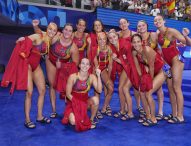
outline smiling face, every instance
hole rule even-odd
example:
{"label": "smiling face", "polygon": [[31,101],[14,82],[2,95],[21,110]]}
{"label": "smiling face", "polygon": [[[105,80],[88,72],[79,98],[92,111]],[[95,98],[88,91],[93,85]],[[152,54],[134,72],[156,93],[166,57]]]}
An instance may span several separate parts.
{"label": "smiling face", "polygon": [[74,28],[70,25],[66,25],[63,29],[63,32],[62,30],[64,38],[68,39],[72,37],[73,29]]}
{"label": "smiling face", "polygon": [[103,48],[104,49],[107,43],[107,37],[105,33],[103,32],[99,33],[98,34],[98,39],[97,37],[98,43],[98,45],[101,47],[99,48]]}
{"label": "smiling face", "polygon": [[81,19],[80,21],[79,19],[77,26],[76,24],[77,30],[77,31],[83,33],[85,30],[86,26],[86,22],[85,21]]}
{"label": "smiling face", "polygon": [[57,31],[57,25],[54,23],[52,22],[48,25],[47,30],[47,35],[51,38],[52,38],[56,35]]}
{"label": "smiling face", "polygon": [[81,70],[81,71],[86,72],[88,71],[90,67],[90,63],[88,59],[87,58],[83,58],[81,61],[81,64],[80,62],[79,66]]}
{"label": "smiling face", "polygon": [[154,25],[158,28],[163,27],[165,23],[165,21],[162,16],[158,15],[154,18]]}
{"label": "smiling face", "polygon": [[139,21],[137,25],[137,32],[139,33],[143,33],[147,32],[147,28],[148,30],[147,26],[148,27],[146,22],[142,21]]}
{"label": "smiling face", "polygon": [[138,35],[136,35],[132,37],[132,45],[135,50],[140,53],[142,52],[142,41],[140,36]]}
{"label": "smiling face", "polygon": [[95,22],[94,20],[94,31],[97,33],[102,32],[103,28],[102,23],[100,21],[96,20]]}
{"label": "smiling face", "polygon": [[118,44],[118,36],[116,32],[109,32],[108,37],[110,43],[114,45]]}
{"label": "smiling face", "polygon": [[119,22],[119,28],[120,26],[121,30],[123,30],[123,31],[128,29],[129,25],[129,23],[126,19],[122,18],[121,18]]}

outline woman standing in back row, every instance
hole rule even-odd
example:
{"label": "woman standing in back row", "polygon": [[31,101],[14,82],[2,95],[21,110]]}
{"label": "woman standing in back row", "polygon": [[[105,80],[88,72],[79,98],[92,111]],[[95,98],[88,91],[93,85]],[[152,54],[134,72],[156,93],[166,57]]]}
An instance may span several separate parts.
{"label": "woman standing in back row", "polygon": [[157,15],[154,19],[154,23],[158,30],[157,29],[158,35],[158,42],[160,45],[162,49],[162,53],[164,60],[171,66],[172,82],[168,85],[171,86],[173,89],[173,93],[174,91],[175,98],[171,98],[172,110],[172,112],[173,116],[167,121],[170,123],[180,123],[184,122],[184,118],[183,111],[184,100],[181,87],[182,83],[182,74],[184,67],[184,58],[181,56],[179,51],[176,46],[176,41],[179,41],[183,43],[184,44],[190,45],[189,41],[189,37],[186,36],[188,35],[183,36],[180,32],[175,29],[166,27],[164,18],[160,15]]}

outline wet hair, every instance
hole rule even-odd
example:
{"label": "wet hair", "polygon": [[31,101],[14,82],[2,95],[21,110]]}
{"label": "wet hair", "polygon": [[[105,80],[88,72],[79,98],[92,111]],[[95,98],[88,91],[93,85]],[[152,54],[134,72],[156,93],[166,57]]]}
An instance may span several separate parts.
{"label": "wet hair", "polygon": [[133,34],[131,38],[131,43],[135,37],[139,37],[141,40],[142,42],[142,38],[140,34],[136,33],[137,34]]}
{"label": "wet hair", "polygon": [[118,37],[118,34],[115,29],[110,29],[107,33],[108,36],[110,33],[113,33],[117,35]]}
{"label": "wet hair", "polygon": [[77,24],[81,23],[80,22],[80,21],[84,21],[86,26],[86,21],[84,19],[80,18],[79,20],[78,18]]}
{"label": "wet hair", "polygon": [[66,23],[63,28],[63,30],[64,30],[66,26],[71,26],[72,28],[72,33],[74,31],[74,27],[73,27],[72,23]]}
{"label": "wet hair", "polygon": [[49,23],[47,28],[52,25],[53,26],[57,29],[55,30],[58,30],[58,27],[56,23],[52,22]]}
{"label": "wet hair", "polygon": [[90,62],[88,58],[85,57],[81,59],[80,63],[81,65],[82,60],[83,60],[85,59],[89,61],[90,64]]}
{"label": "wet hair", "polygon": [[104,30],[104,26],[101,20],[97,19],[95,20],[94,21],[92,31],[94,33],[96,33],[94,29],[95,23],[97,21],[101,23],[102,27],[102,33]]}
{"label": "wet hair", "polygon": [[129,22],[127,18],[123,18],[123,17],[119,19],[119,24],[122,19],[123,19],[127,21],[128,24]]}
{"label": "wet hair", "polygon": [[[165,19],[163,15],[160,13],[158,13],[157,16],[161,16],[163,19],[164,20]],[[156,17],[156,16],[155,15],[155,17]]]}
{"label": "wet hair", "polygon": [[107,38],[107,34],[104,32],[99,32],[97,35],[97,39],[101,38],[99,37],[105,35],[106,39]]}
{"label": "wet hair", "polygon": [[[147,26],[147,31],[148,29],[148,23],[144,20],[139,20],[137,24],[137,27],[138,25],[138,23],[141,22],[145,23]],[[138,27],[137,28],[138,31]]]}

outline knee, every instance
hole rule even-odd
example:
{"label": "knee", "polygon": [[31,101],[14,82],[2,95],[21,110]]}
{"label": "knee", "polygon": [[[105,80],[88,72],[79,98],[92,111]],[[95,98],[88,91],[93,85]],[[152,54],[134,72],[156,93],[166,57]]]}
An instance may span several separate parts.
{"label": "knee", "polygon": [[71,119],[69,120],[71,125],[75,125],[75,120],[73,119]]}
{"label": "knee", "polygon": [[26,94],[27,99],[28,98],[32,98],[32,92],[34,91],[27,91]]}
{"label": "knee", "polygon": [[39,94],[40,96],[44,96],[46,91],[46,90],[47,89],[43,88],[39,90]]}
{"label": "knee", "polygon": [[181,89],[181,87],[179,85],[175,84],[174,83],[173,88],[174,92],[176,93],[180,91]]}
{"label": "knee", "polygon": [[71,125],[75,125],[75,118],[73,113],[72,112],[69,116],[69,122]]}
{"label": "knee", "polygon": [[119,92],[123,92],[124,89],[125,91],[125,86],[123,86],[119,85],[118,90]]}
{"label": "knee", "polygon": [[152,101],[153,99],[152,94],[150,93],[146,93],[146,97],[148,101]]}
{"label": "knee", "polygon": [[108,90],[109,88],[109,92],[112,94],[114,90],[114,88],[112,84],[110,84]]}
{"label": "knee", "polygon": [[106,85],[109,93],[113,93],[114,87],[113,83],[110,81],[108,81]]}
{"label": "knee", "polygon": [[99,104],[99,98],[96,96],[92,97],[90,100],[90,104],[94,106],[98,106]]}

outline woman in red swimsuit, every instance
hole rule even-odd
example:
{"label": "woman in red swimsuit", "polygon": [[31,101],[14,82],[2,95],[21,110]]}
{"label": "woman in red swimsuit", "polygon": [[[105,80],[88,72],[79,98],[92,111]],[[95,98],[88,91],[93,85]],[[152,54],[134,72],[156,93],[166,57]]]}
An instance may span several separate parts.
{"label": "woman in red swimsuit", "polygon": [[147,120],[143,121],[143,125],[148,126],[156,125],[157,121],[155,115],[155,104],[152,95],[156,90],[158,90],[166,79],[166,75],[165,75],[163,70],[164,62],[160,54],[153,50],[151,47],[143,45],[142,37],[138,34],[134,34],[132,37],[132,43],[133,47],[135,50],[135,52],[133,52],[135,61],[135,64],[138,72],[141,77],[140,78],[140,86],[139,86],[141,98],[145,112],[146,112],[146,119]]}
{"label": "woman in red swimsuit", "polygon": [[[79,62],[79,53],[78,49],[76,45],[73,41],[72,36],[73,31],[73,27],[71,24],[67,23],[64,27],[61,35],[57,35],[52,41],[52,45],[50,50],[49,57],[47,61],[47,68],[48,78],[50,82],[50,85],[54,91],[55,88],[59,93],[60,91],[60,98],[65,99],[66,86],[67,80],[70,74],[74,73],[78,71],[77,67]],[[51,115],[54,118],[56,114],[56,100],[55,91],[50,95],[53,112]],[[54,97],[53,95],[54,93]]]}
{"label": "woman in red swimsuit", "polygon": [[87,57],[86,52],[87,54],[87,48],[88,44],[87,39],[89,38],[89,34],[84,32],[86,27],[86,21],[82,19],[79,19],[77,25],[76,24],[77,29],[78,30],[74,32],[74,35],[73,40],[77,46],[79,51],[79,60],[81,61],[82,58]]}
{"label": "woman in red swimsuit", "polygon": [[[88,96],[88,92],[92,85],[98,93],[101,93],[102,89],[101,76],[100,77],[101,70],[97,68],[95,72],[96,72],[96,76],[93,74],[89,74],[90,63],[88,59],[87,58],[83,58],[79,66],[81,70],[77,73],[71,74],[67,82],[66,93],[67,97],[69,100],[67,103],[64,113],[64,116],[61,123],[66,124],[70,123],[71,125],[75,125],[75,129],[78,131],[84,131],[90,129],[92,129],[96,127],[94,120],[95,115],[98,109],[99,101],[97,96],[94,96],[90,98]],[[87,109],[88,107],[92,109],[92,114],[90,119],[87,114]]]}
{"label": "woman in red swimsuit", "polygon": [[104,104],[102,108],[101,113],[105,114],[109,116],[113,115],[112,114],[111,110],[108,110],[108,108],[113,92],[113,83],[110,77],[112,68],[112,52],[110,48],[107,44],[107,38],[106,33],[102,32],[101,32],[97,34],[98,36],[97,41],[98,39],[98,45],[95,50],[97,50],[96,57],[94,58],[94,62],[95,68],[99,68],[101,71],[101,76],[103,83],[105,87],[104,89],[106,94],[105,95],[105,99]]}
{"label": "woman in red swimsuit", "polygon": [[[144,45],[153,48],[156,52],[161,54],[160,50],[158,48],[158,36],[156,32],[148,32],[148,25],[146,21],[142,20],[140,20],[137,25],[137,32],[142,36],[143,42]],[[156,116],[157,120],[162,120],[164,116],[163,115],[163,108],[164,94],[162,88],[162,87],[157,91],[158,103],[158,114]],[[170,96],[172,96],[171,94]]]}
{"label": "woman in red swimsuit", "polygon": [[33,81],[37,87],[39,93],[38,102],[38,107],[37,122],[45,123],[49,124],[51,122],[49,118],[44,117],[42,112],[43,110],[44,99],[45,91],[45,81],[44,77],[43,72],[40,66],[40,61],[41,55],[47,54],[49,51],[50,43],[54,36],[56,35],[57,31],[57,25],[54,23],[50,23],[47,28],[47,29],[46,33],[38,34],[34,34],[27,37],[18,39],[17,44],[12,54],[8,64],[1,83],[1,86],[6,87],[11,83],[12,83],[11,93],[14,89],[15,88],[19,90],[26,90],[25,105],[24,104],[25,110],[24,108],[25,114],[25,126],[28,128],[32,129],[36,127],[34,123],[31,121],[30,116],[31,105],[33,89]]}
{"label": "woman in red swimsuit", "polygon": [[[113,116],[118,117],[120,117],[122,121],[123,120],[126,120],[134,118],[134,116],[132,110],[132,99],[130,93],[130,89],[132,86],[132,84],[134,88],[138,89],[139,76],[138,75],[133,59],[131,51],[132,49],[131,43],[126,43],[128,42],[124,39],[118,39],[118,34],[113,29],[108,32],[108,38],[110,42],[110,47],[112,48],[112,52],[113,62],[117,63],[116,64],[116,66],[119,66],[123,72],[125,72],[126,73],[122,76],[120,76],[119,83],[119,88],[120,86],[120,82],[125,82],[123,87],[122,88],[122,94],[126,95],[125,96],[125,102],[127,105],[127,107],[128,113],[125,113],[125,109],[121,109],[121,110]],[[114,66],[115,68],[112,67],[112,74],[116,75],[116,67]],[[112,64],[115,65],[114,63]]]}
{"label": "woman in red swimsuit", "polygon": [[[73,40],[72,33],[73,35],[73,27],[71,24],[67,23],[64,27],[61,34],[60,32],[55,36],[51,42],[50,52],[46,58],[46,65],[47,75],[50,87],[49,87],[51,103],[52,107],[52,112],[50,116],[51,118],[55,118],[57,117],[56,106],[56,98],[55,89],[60,92],[60,97],[64,99],[65,97],[65,92],[67,79],[71,73],[77,72],[77,66],[79,62],[79,52],[77,47]],[[43,33],[42,32],[38,26],[39,22],[38,20],[34,20],[33,22],[33,26],[35,30],[35,32],[39,33]]]}
{"label": "woman in red swimsuit", "polygon": [[93,63],[94,59],[96,55],[97,50],[96,50],[98,45],[97,38],[98,37],[97,34],[101,32],[104,32],[104,27],[102,22],[101,21],[101,20],[96,19],[93,24],[93,30],[90,34],[90,37],[87,39],[88,43],[87,55],[90,61],[90,63]]}
{"label": "woman in red swimsuit", "polygon": [[172,106],[172,112],[173,116],[167,121],[170,123],[180,123],[184,122],[183,110],[184,100],[181,87],[182,83],[182,74],[184,67],[184,60],[182,56],[180,55],[179,51],[176,46],[176,42],[178,41],[184,44],[186,44],[186,42],[189,46],[188,38],[187,36],[183,36],[180,32],[175,29],[166,27],[164,18],[160,15],[157,15],[154,19],[154,23],[158,30],[157,29],[158,35],[158,42],[162,49],[162,54],[165,61],[171,66],[172,82],[168,84],[169,88],[171,89],[175,96],[169,98],[172,98],[170,99]]}

